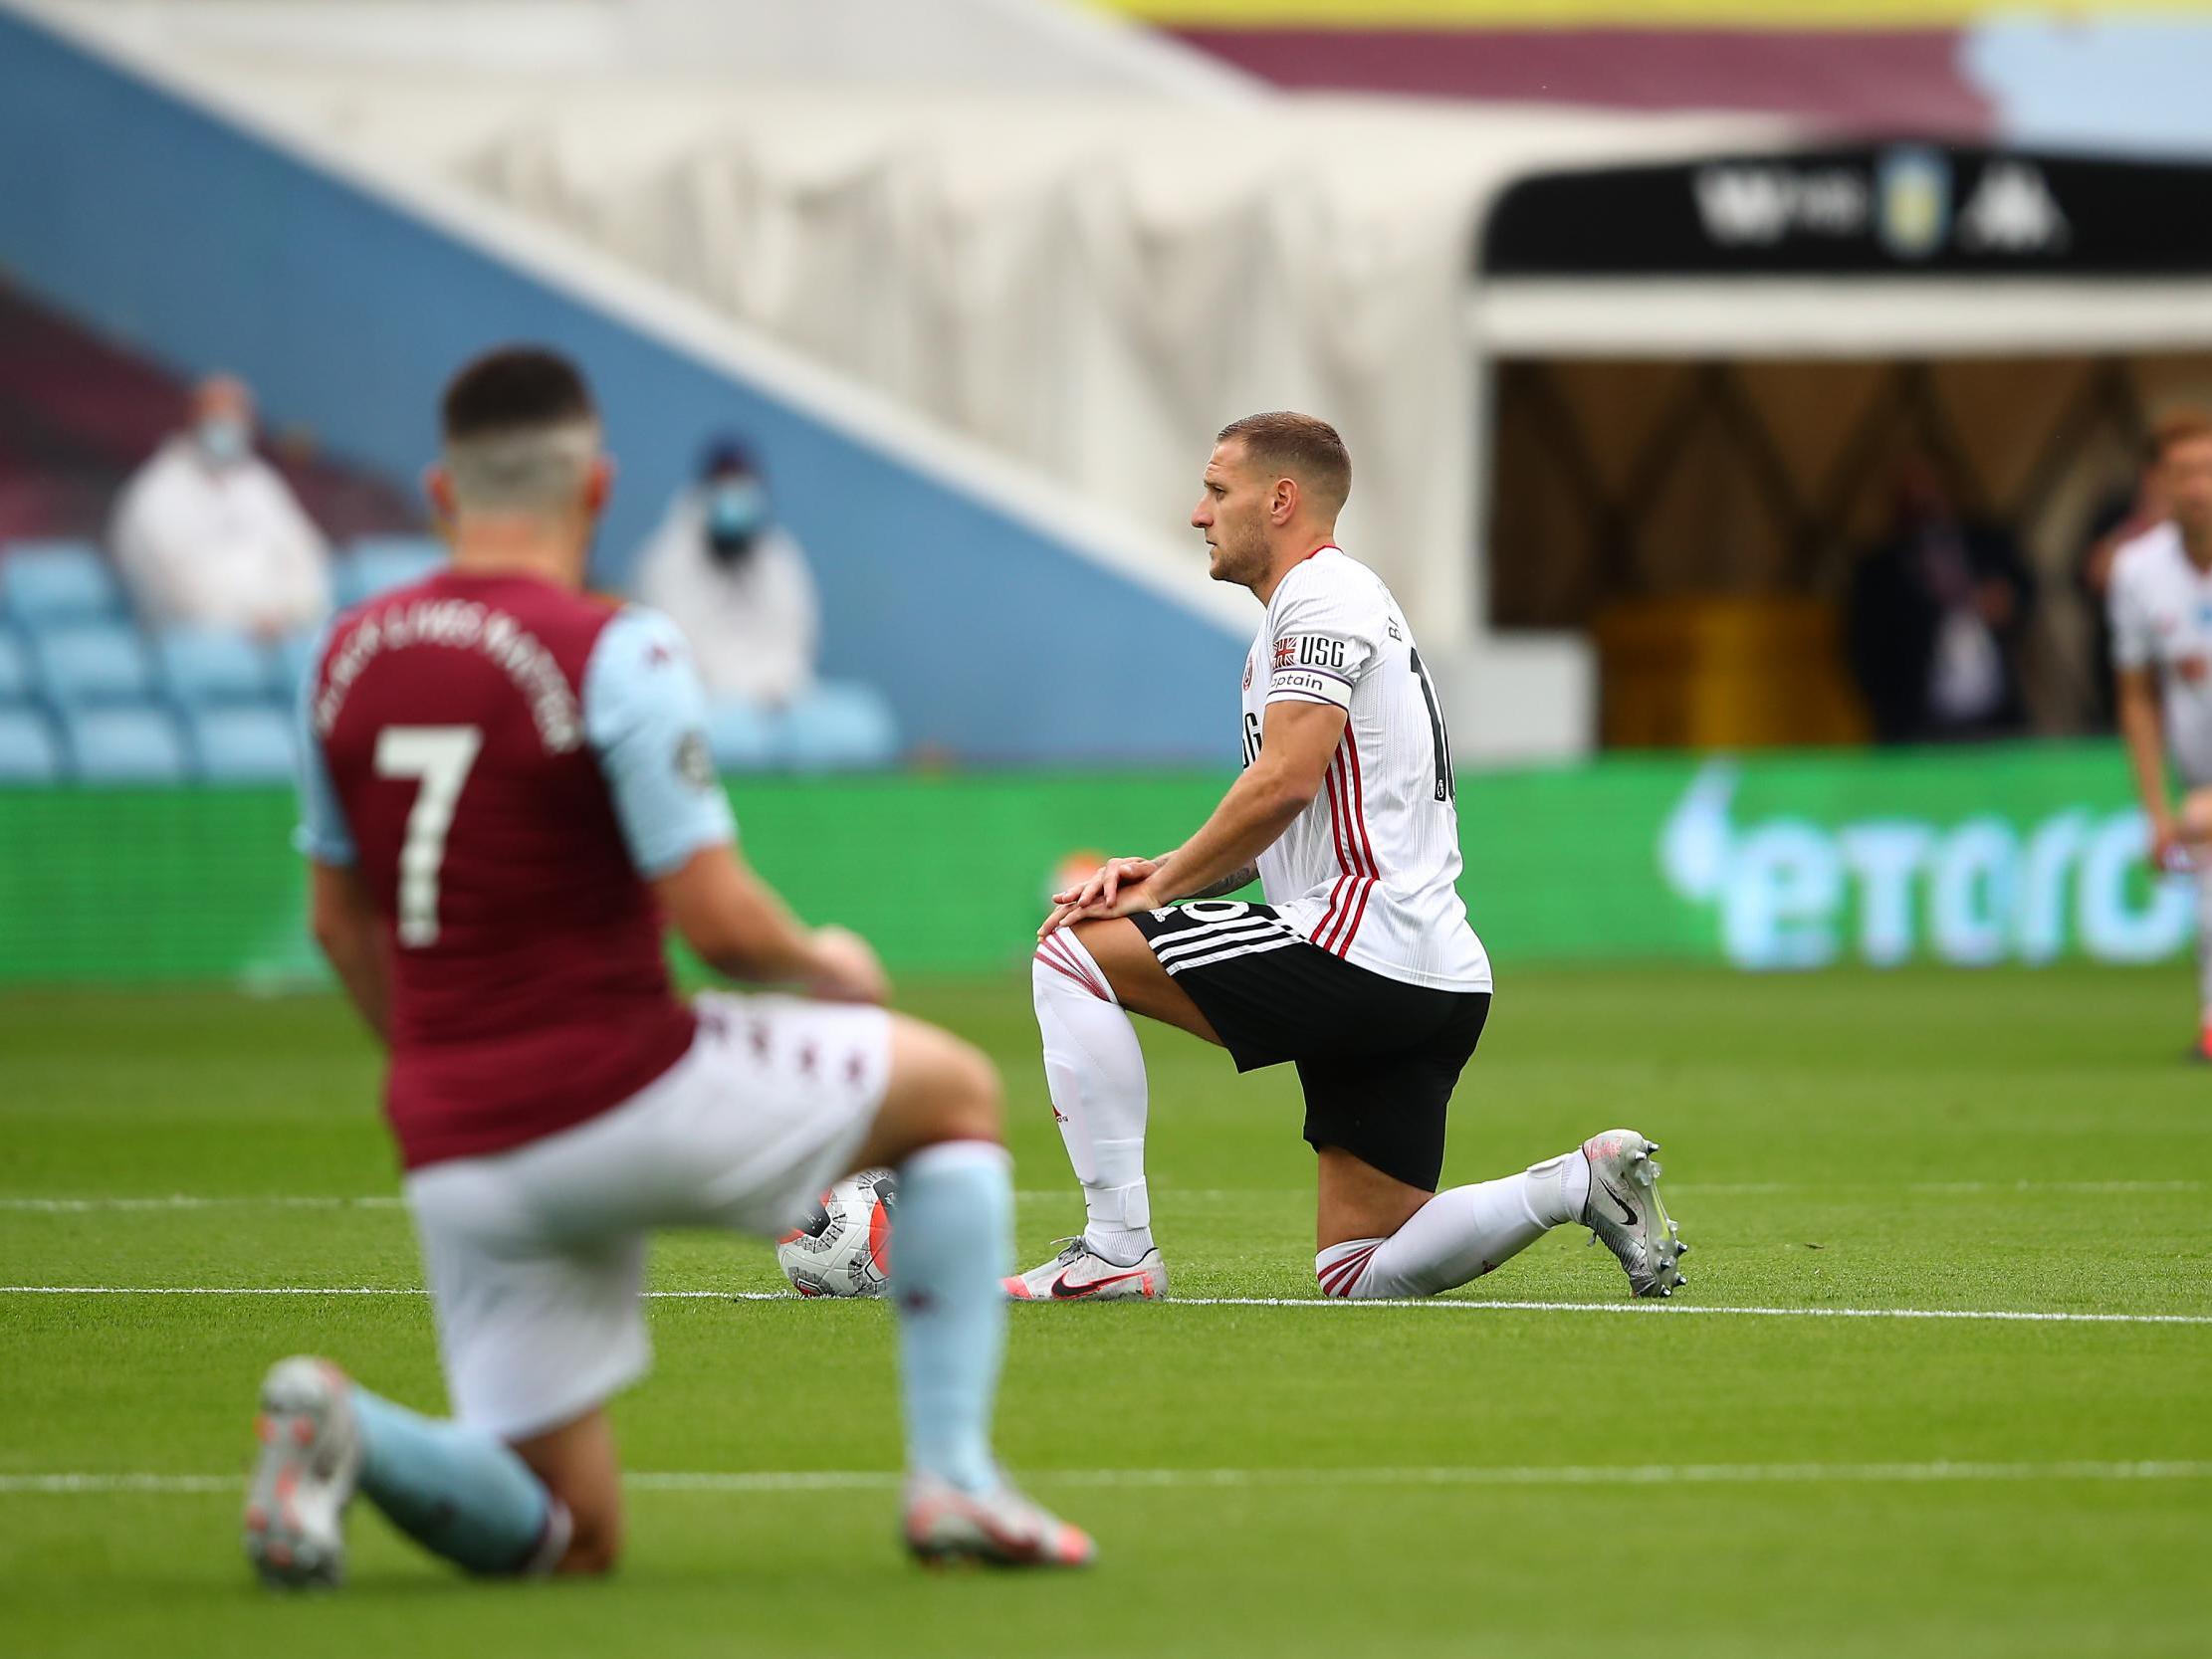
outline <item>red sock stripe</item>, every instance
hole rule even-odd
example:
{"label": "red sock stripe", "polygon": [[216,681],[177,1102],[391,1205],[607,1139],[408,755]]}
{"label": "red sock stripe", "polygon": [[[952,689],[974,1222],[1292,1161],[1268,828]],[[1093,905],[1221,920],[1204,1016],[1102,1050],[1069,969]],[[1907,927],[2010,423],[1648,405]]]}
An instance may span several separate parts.
{"label": "red sock stripe", "polygon": [[1372,1252],[1347,1260],[1341,1272],[1332,1272],[1331,1277],[1323,1285],[1324,1293],[1330,1297],[1347,1298],[1361,1276]]}
{"label": "red sock stripe", "polygon": [[1049,936],[1040,942],[1035,953],[1038,960],[1075,982],[1095,997],[1109,1002],[1113,1000],[1105,987],[1095,976],[1084,969],[1078,958],[1054,937]]}
{"label": "red sock stripe", "polygon": [[1334,1297],[1345,1297],[1356,1282],[1379,1247],[1381,1241],[1377,1241],[1323,1270],[1320,1276],[1320,1281],[1325,1294]]}
{"label": "red sock stripe", "polygon": [[1087,957],[1087,953],[1079,953],[1070,940],[1054,935],[1044,942],[1053,946],[1062,964],[1074,972],[1100,1000],[1113,1001],[1111,991],[1100,970]]}

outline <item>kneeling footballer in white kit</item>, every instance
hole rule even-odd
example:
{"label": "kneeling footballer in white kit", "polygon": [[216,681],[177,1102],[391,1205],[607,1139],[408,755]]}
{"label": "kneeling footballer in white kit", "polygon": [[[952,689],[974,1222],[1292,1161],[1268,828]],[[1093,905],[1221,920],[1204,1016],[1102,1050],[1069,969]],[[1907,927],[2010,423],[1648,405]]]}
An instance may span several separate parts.
{"label": "kneeling footballer in white kit", "polygon": [[[452,568],[339,615],[302,700],[302,847],[311,860],[316,933],[348,993],[390,1054],[386,1101],[429,1284],[454,1419],[428,1418],[371,1392],[318,1357],[282,1360],[265,1379],[257,1426],[264,1448],[245,1511],[245,1549],[264,1578],[279,1584],[332,1583],[343,1574],[343,1511],[357,1490],[426,1550],[477,1573],[603,1572],[616,1560],[623,1531],[618,1466],[603,1404],[646,1371],[651,1351],[640,1298],[648,1233],[662,1227],[718,1227],[775,1237],[838,1174],[896,1164],[902,1186],[893,1264],[909,1462],[903,1537],[915,1555],[1073,1566],[1091,1558],[1090,1540],[1021,1497],[995,1464],[990,1429],[1002,1343],[1011,1194],[993,1068],[964,1042],[879,1007],[887,987],[871,950],[852,933],[802,928],[737,856],[731,812],[706,756],[703,692],[670,620],[583,594],[586,550],[611,478],[588,393],[570,365],[546,351],[510,348],[463,369],[444,401],[444,460],[431,485],[454,545]],[[664,916],[707,963],[736,979],[794,987],[805,995],[674,997],[663,953]]]}
{"label": "kneeling footballer in white kit", "polygon": [[[1214,578],[1247,587],[1266,610],[1243,671],[1243,773],[1198,833],[1162,858],[1115,858],[1081,886],[1056,895],[1032,967],[1050,1101],[1086,1201],[1087,1225],[1054,1259],[1006,1282],[1019,1300],[1161,1299],[1169,1272],[1153,1237],[1143,1154],[1149,1104],[1143,1056],[1128,1014],[1144,1014],[1227,1049],[1240,1072],[1287,1061],[1298,1067],[1318,1168],[1316,1276],[1325,1295],[1363,1299],[1435,1295],[1489,1272],[1556,1225],[1584,1224],[1614,1252],[1637,1296],[1667,1296],[1680,1285],[1680,1244],[1657,1193],[1656,1144],[1632,1130],[1611,1130],[1518,1174],[1438,1193],[1448,1100],[1490,1009],[1491,968],[1454,886],[1460,870],[1453,773],[1438,699],[1404,617],[1382,580],[1335,545],[1335,520],[1350,489],[1350,460],[1334,428],[1309,416],[1279,412],[1236,421],[1219,433],[1191,522],[1207,534]],[[1258,877],[1266,905],[1218,901]]]}

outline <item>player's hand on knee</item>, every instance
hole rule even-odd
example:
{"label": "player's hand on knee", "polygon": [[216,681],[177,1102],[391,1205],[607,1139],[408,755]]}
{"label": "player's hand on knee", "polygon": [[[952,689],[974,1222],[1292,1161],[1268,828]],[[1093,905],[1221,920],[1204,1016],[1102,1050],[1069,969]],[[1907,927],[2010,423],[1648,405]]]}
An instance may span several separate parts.
{"label": "player's hand on knee", "polygon": [[[1126,855],[1108,860],[1081,885],[1051,895],[1055,908],[1039,930],[1040,938],[1073,920],[1090,920],[1093,916],[1126,915],[1128,910],[1104,910],[1099,907],[1113,905],[1129,887],[1149,879],[1159,868],[1159,860]],[[1150,903],[1132,908],[1154,908]]]}
{"label": "player's hand on knee", "polygon": [[812,936],[815,965],[806,982],[809,994],[821,1000],[882,1004],[889,999],[889,980],[874,950],[864,938],[846,929],[830,926],[816,929]]}

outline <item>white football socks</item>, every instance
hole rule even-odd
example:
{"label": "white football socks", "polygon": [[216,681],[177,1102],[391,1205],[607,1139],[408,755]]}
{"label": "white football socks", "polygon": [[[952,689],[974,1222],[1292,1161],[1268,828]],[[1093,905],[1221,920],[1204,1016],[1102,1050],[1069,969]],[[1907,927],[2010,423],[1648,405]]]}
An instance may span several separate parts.
{"label": "white football socks", "polygon": [[1040,942],[1032,966],[1033,1002],[1040,1031],[1049,1096],[1068,1154],[1084,1193],[1088,1220],[1083,1236],[1095,1251],[1119,1265],[1132,1266],[1154,1246],[1143,1161],[1149,1090],[1142,1051],[1128,1015],[1120,1006],[1102,969],[1071,931],[1059,930]]}
{"label": "white football socks", "polygon": [[1550,1228],[1579,1220],[1588,1201],[1589,1165],[1578,1149],[1533,1165],[1522,1173],[1438,1193],[1389,1238],[1345,1241],[1317,1253],[1316,1274],[1325,1295],[1350,1299],[1409,1298],[1435,1295],[1481,1277],[1524,1249]]}

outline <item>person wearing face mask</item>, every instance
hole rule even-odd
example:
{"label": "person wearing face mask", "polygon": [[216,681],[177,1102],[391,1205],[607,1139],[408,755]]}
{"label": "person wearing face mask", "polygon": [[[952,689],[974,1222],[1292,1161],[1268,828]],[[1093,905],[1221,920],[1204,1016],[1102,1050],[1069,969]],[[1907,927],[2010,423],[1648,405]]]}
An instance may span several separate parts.
{"label": "person wearing face mask", "polygon": [[185,429],[169,438],[123,487],[111,520],[111,544],[135,603],[148,622],[236,628],[271,638],[317,624],[331,607],[327,543],[277,471],[254,452],[255,412],[251,392],[235,377],[220,375],[202,381],[192,392]]}
{"label": "person wearing face mask", "polygon": [[800,701],[813,688],[819,612],[811,574],[796,540],[774,522],[763,478],[748,451],[734,439],[720,438],[708,446],[697,482],[678,493],[638,560],[637,598],[672,618],[685,635],[710,697],[780,711]]}

